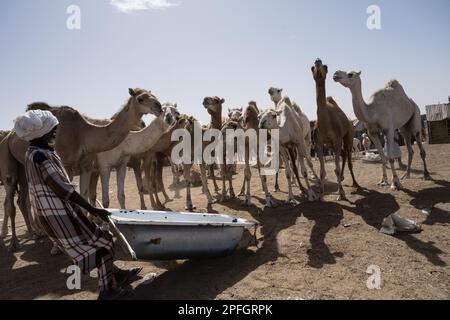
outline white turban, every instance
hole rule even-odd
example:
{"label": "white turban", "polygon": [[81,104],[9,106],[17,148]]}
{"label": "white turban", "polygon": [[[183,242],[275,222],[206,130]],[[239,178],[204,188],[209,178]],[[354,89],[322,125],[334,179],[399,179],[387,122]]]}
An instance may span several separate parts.
{"label": "white turban", "polygon": [[38,110],[31,110],[20,116],[15,120],[15,124],[14,128],[17,135],[21,138],[25,140],[30,141],[39,138],[52,131],[53,128],[59,124],[58,120],[50,111]]}

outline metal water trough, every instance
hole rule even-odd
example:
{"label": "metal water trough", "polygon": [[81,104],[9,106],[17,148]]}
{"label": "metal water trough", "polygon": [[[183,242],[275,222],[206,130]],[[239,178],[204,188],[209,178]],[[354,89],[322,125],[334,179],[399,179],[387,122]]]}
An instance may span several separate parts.
{"label": "metal water trough", "polygon": [[244,228],[254,227],[255,223],[246,220],[224,215],[193,213],[167,212],[138,210],[134,211],[110,209],[111,218],[137,255],[137,259],[150,260],[166,260],[224,256],[234,251],[242,238]]}

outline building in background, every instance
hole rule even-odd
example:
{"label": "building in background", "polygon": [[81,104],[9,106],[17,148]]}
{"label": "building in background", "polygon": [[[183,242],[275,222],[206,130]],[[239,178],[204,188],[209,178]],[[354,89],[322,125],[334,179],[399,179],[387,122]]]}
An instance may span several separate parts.
{"label": "building in background", "polygon": [[426,113],[428,140],[429,144],[443,144],[450,143],[450,96],[448,104],[442,104],[430,105],[426,106]]}

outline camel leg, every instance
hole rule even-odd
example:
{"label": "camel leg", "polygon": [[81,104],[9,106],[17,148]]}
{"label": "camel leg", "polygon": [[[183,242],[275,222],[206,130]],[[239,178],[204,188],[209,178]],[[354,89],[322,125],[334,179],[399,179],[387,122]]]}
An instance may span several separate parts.
{"label": "camel leg", "polygon": [[144,195],[144,190],[142,176],[142,170],[141,165],[134,165],[133,168],[134,173],[137,187],[139,192],[141,208],[142,210],[146,210],[147,209],[145,204]]}
{"label": "camel leg", "polygon": [[214,202],[208,187],[208,180],[206,174],[206,168],[204,164],[203,163],[199,165],[201,174],[202,186],[203,190],[206,195],[208,203],[208,207],[210,207],[213,202]]}
{"label": "camel leg", "polygon": [[382,171],[383,173],[382,178],[377,184],[377,185],[382,186],[387,186],[388,184],[387,174],[386,165],[387,160],[386,159],[378,134],[373,134],[369,132],[369,136],[371,140],[372,140],[376,147],[382,160]]}
{"label": "camel leg", "polygon": [[325,190],[325,180],[326,176],[325,165],[325,160],[323,146],[322,144],[317,143],[316,146],[316,150],[315,150],[320,162],[320,184],[322,195],[324,194]]}
{"label": "camel leg", "polygon": [[153,195],[153,186],[151,168],[151,160],[147,160],[147,158],[144,163],[144,165],[145,179],[147,183],[148,193],[151,204],[151,208],[156,209],[156,204]]}
{"label": "camel leg", "polygon": [[228,180],[229,186],[229,190],[230,198],[232,198],[232,199],[236,197],[235,194],[233,186],[233,181],[232,183],[233,177],[233,168],[235,168],[234,165],[226,165],[226,172]]}
{"label": "camel leg", "polygon": [[420,152],[420,155],[422,159],[424,168],[424,179],[429,180],[431,179],[431,177],[427,168],[426,161],[426,152],[423,146],[422,137],[420,130],[415,136]]}
{"label": "camel leg", "polygon": [[97,186],[99,178],[100,173],[97,171],[93,171],[91,175],[90,181],[89,192],[89,199],[92,204],[96,203],[97,197]]}
{"label": "camel leg", "polygon": [[[342,162],[341,173],[341,181],[342,183],[345,179],[344,170],[345,172],[345,166],[347,158],[347,153],[343,148],[341,151]],[[349,159],[351,160],[351,153]]]}
{"label": "camel leg", "polygon": [[109,185],[111,170],[110,168],[102,168],[100,172],[101,183],[102,187],[102,204],[104,208],[109,208],[110,201],[109,196]]}
{"label": "camel leg", "polygon": [[348,167],[351,174],[352,180],[353,182],[352,187],[356,188],[360,188],[360,186],[356,180],[355,177],[353,169],[353,165],[351,157],[350,158],[351,154],[352,153],[348,152],[348,156],[349,158],[348,163]]}
{"label": "camel leg", "polygon": [[250,189],[251,183],[251,178],[252,174],[251,173],[251,169],[249,165],[246,165],[244,173],[244,181],[247,181],[247,186],[245,196],[245,200],[244,204],[247,206],[251,206],[252,205],[251,198],[251,187]]}
{"label": "camel leg", "polygon": [[387,137],[386,142],[387,144],[388,156],[391,168],[392,174],[392,180],[391,189],[395,191],[395,190],[399,190],[401,187],[400,181],[397,175],[395,167],[395,160],[392,155],[393,155],[394,141],[394,130],[389,130],[387,133]]}
{"label": "camel leg", "polygon": [[160,160],[157,164],[157,181],[159,190],[161,191],[165,199],[165,203],[172,201],[166,192],[165,187],[163,180],[163,166],[161,161]]}
{"label": "camel leg", "polygon": [[43,234],[36,224],[33,217],[29,196],[29,192],[28,185],[25,173],[23,169],[19,172],[19,188],[17,204],[21,211],[29,234],[32,239],[35,239],[43,235]]}
{"label": "camel leg", "polygon": [[[17,176],[7,176],[6,181],[4,181],[4,185],[6,194],[4,203],[4,207],[5,217],[8,216],[11,220],[11,229],[12,233],[11,242],[8,250],[11,252],[16,252],[19,248],[19,244],[16,233],[15,226],[16,208],[14,204],[14,198],[17,188]],[[6,233],[2,233],[4,238],[7,234],[7,223],[6,228]],[[5,224],[3,225],[4,229],[5,229]],[[8,221],[5,219],[6,223]]]}
{"label": "camel leg", "polygon": [[226,178],[227,180],[226,174],[227,176],[226,169],[226,164],[220,164],[221,175],[222,181],[222,194],[220,200],[220,202],[225,202],[227,199]]}
{"label": "camel leg", "polygon": [[[89,199],[89,188],[91,176],[92,168],[92,161],[87,160],[83,160],[80,166],[80,195],[86,199]],[[95,204],[91,204],[94,205],[95,207]]]}
{"label": "camel leg", "polygon": [[337,145],[339,146],[336,146],[334,151],[335,155],[335,173],[337,178],[338,186],[338,191],[339,195],[337,199],[337,201],[347,200],[346,199],[346,197],[345,192],[342,186],[342,174],[340,166],[340,157],[339,155],[342,148],[341,144]]}
{"label": "camel leg", "polygon": [[159,190],[158,188],[159,186],[158,181],[157,164],[157,160],[153,160],[151,166],[152,178],[152,182],[151,182],[153,186],[154,194],[155,199],[157,208],[158,210],[162,210],[165,208],[162,204],[159,198],[158,194]]}
{"label": "camel leg", "polygon": [[400,129],[400,132],[404,138],[408,153],[408,162],[407,169],[405,173],[402,177],[402,181],[403,179],[410,178],[411,165],[412,163],[414,152],[411,142],[411,134],[409,130],[404,127]]}
{"label": "camel leg", "polygon": [[190,212],[194,210],[195,208],[193,205],[191,197],[191,164],[184,164],[184,178],[186,186],[186,210],[190,211]]}
{"label": "camel leg", "polygon": [[291,205],[296,205],[299,203],[293,198],[292,185],[291,174],[292,174],[289,161],[289,155],[286,147],[280,147],[280,151],[284,160],[285,166],[285,173],[288,184],[288,197],[286,201],[286,204]]}
{"label": "camel leg", "polygon": [[217,184],[215,174],[213,165],[210,165],[209,167],[210,177],[212,178],[214,187],[215,188],[215,192],[217,193],[219,192],[219,188]]}
{"label": "camel leg", "polygon": [[118,199],[121,209],[125,209],[126,208],[125,203],[125,183],[126,173],[127,167],[125,162],[120,165],[116,170],[117,190],[117,195]]}
{"label": "camel leg", "polygon": [[[297,146],[297,155],[298,155],[297,159],[293,159],[293,164],[298,159],[300,169],[306,185],[306,192],[308,196],[308,201],[313,201],[317,199],[318,199],[318,197],[316,193],[312,189],[308,179],[308,174],[307,169],[304,162],[304,158],[308,158],[301,155],[306,154],[306,150],[305,149],[302,153],[301,146]],[[297,175],[298,175],[297,168],[294,167],[294,171],[295,170]],[[298,178],[300,185],[302,189],[304,189],[301,185],[300,181]]]}

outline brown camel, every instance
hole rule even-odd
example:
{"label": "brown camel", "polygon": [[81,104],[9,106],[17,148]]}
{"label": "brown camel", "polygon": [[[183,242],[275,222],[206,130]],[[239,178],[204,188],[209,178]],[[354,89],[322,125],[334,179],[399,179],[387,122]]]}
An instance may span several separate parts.
{"label": "brown camel", "polygon": [[[161,104],[151,92],[138,88],[129,90],[130,97],[125,105],[117,114],[116,118],[109,124],[105,126],[95,125],[86,120],[84,116],[74,109],[66,106],[60,107],[52,107],[45,103],[34,103],[28,106],[27,110],[41,109],[50,111],[59,120],[55,148],[62,160],[71,178],[80,171],[80,193],[87,199],[89,195],[89,186],[92,168],[96,153],[109,150],[121,143],[144,114],[150,113],[158,116],[161,112]],[[8,146],[12,156],[11,161],[16,161],[23,165],[28,147],[28,142],[19,138],[13,131],[7,138]],[[5,216],[11,217],[11,223],[15,218],[15,211],[13,201],[14,197],[7,193],[16,190],[17,186],[6,186],[8,204],[5,203]]]}
{"label": "brown camel", "polygon": [[[326,97],[326,89],[325,85],[328,69],[327,65],[323,65],[321,60],[317,59],[311,69],[316,83],[317,115],[318,119],[316,123],[317,136],[317,140],[315,144],[317,154],[320,160],[321,169],[320,170],[320,180],[322,192],[324,192],[325,172],[325,167],[323,150],[324,146],[328,147],[333,149],[335,156],[335,169],[339,190],[339,194],[338,201],[346,199],[345,191],[342,186],[342,182],[344,179],[344,169],[346,160],[348,160],[348,165],[353,181],[353,187],[360,187],[354,177],[351,154],[353,146],[354,131],[351,123],[345,114],[331,97]],[[343,162],[341,170],[340,166],[340,159],[339,154],[341,154]]]}

